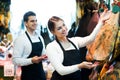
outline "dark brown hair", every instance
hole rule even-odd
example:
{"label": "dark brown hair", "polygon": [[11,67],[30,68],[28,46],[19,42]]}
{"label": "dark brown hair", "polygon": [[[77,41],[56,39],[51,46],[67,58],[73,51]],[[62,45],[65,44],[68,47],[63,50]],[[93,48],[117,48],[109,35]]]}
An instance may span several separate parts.
{"label": "dark brown hair", "polygon": [[29,11],[25,13],[23,17],[23,21],[26,22],[28,21],[28,17],[31,16],[36,16],[36,14],[34,12],[30,11]]}

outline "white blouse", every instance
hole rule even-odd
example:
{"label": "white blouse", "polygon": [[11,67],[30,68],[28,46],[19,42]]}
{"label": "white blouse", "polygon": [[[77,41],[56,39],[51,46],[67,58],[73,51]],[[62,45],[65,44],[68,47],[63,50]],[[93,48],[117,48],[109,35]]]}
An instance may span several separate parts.
{"label": "white blouse", "polygon": [[[63,52],[59,45],[56,41],[55,39],[54,41],[48,44],[46,48],[46,53],[48,57],[49,60],[56,71],[61,75],[66,75],[77,71],[78,69],[79,71],[78,64],[73,65],[69,66],[65,66],[61,63],[63,63],[63,57],[64,59],[63,54]],[[77,37],[69,38],[69,40],[70,40],[75,44],[78,49],[81,47],[83,47],[87,45],[93,41],[94,41],[95,38],[97,33],[100,29],[102,25],[102,22],[99,22],[96,26],[92,33],[88,36],[84,37]],[[74,48],[73,46],[72,48],[68,48],[70,49]]]}

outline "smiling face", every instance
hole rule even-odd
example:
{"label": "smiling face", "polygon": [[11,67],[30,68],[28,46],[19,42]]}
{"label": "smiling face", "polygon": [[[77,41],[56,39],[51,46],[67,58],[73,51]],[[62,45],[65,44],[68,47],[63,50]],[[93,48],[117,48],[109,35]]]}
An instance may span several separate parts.
{"label": "smiling face", "polygon": [[68,31],[66,30],[68,30],[64,22],[64,20],[56,16],[54,16],[50,18],[48,22],[48,27],[51,32],[51,34],[52,32],[54,36],[58,39],[63,39],[64,38],[65,39],[68,34]]}
{"label": "smiling face", "polygon": [[30,11],[29,11],[25,13],[23,17],[23,20],[28,32],[31,34],[33,34],[34,30],[35,31],[38,24],[37,23],[36,14],[34,12]]}
{"label": "smiling face", "polygon": [[58,38],[63,38],[67,36],[68,35],[67,28],[63,21],[61,20],[57,20],[59,21],[55,22],[55,26],[54,31],[51,32]]}
{"label": "smiling face", "polygon": [[37,26],[37,21],[36,16],[29,16],[28,19],[29,20],[25,22],[25,25],[28,31],[32,32],[36,30]]}

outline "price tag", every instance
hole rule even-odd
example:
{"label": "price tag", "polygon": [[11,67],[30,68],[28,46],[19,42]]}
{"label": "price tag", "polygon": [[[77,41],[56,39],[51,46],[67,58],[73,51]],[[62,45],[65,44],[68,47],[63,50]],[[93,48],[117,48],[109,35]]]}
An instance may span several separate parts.
{"label": "price tag", "polygon": [[4,66],[4,76],[9,77],[15,76],[14,75],[14,65],[13,64],[8,62],[9,63],[5,63]]}

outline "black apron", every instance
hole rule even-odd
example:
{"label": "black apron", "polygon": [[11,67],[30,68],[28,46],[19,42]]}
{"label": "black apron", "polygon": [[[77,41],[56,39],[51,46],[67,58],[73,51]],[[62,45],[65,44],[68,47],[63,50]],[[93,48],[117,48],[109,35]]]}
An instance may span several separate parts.
{"label": "black apron", "polygon": [[[63,51],[64,57],[63,63],[61,63],[65,66],[68,66],[81,63],[81,61],[79,51],[75,45],[73,44],[74,43],[69,40],[69,42],[76,48],[72,50],[66,50],[65,52],[65,50],[57,39],[56,40],[60,46]],[[67,75],[62,76],[58,73],[56,72],[58,71],[55,71],[53,72],[51,80],[81,80],[81,74],[80,70],[79,70],[75,72]]]}
{"label": "black apron", "polygon": [[[23,66],[21,67],[22,69],[21,80],[46,80],[45,73],[43,69],[42,62],[41,62],[37,64],[35,63],[27,66]],[[43,47],[42,41],[41,41],[40,37],[38,37],[40,41],[41,42],[32,43],[32,42],[28,34],[27,35],[27,31],[26,34],[32,45],[32,51],[28,57],[29,58],[35,56],[41,56],[42,51]]]}

